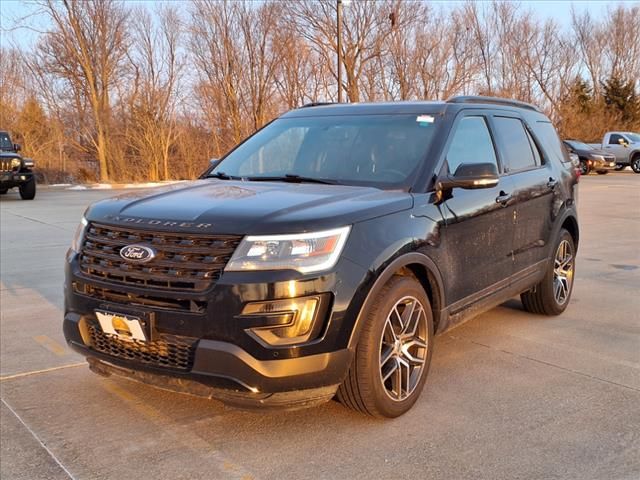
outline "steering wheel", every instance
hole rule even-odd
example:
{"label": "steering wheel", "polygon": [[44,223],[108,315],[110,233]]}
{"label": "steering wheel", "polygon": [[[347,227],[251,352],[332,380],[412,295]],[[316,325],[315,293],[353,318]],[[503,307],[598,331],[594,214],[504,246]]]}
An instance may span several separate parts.
{"label": "steering wheel", "polygon": [[384,168],[379,171],[376,176],[384,177],[385,174],[389,174],[393,177],[395,176],[399,182],[405,180],[407,176],[407,174],[398,170],[390,168]]}

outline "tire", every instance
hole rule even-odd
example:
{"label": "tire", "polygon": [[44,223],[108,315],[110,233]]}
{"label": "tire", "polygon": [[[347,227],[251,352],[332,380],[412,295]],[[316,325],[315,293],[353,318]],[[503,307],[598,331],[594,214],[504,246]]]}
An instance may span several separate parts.
{"label": "tire", "polygon": [[635,155],[631,161],[631,167],[635,174],[640,174],[640,155]]}
{"label": "tire", "polygon": [[605,175],[609,172],[606,170],[600,170],[596,172],[598,173],[597,174],[601,175]]}
{"label": "tire", "polygon": [[586,161],[580,161],[580,166],[579,166],[581,174],[582,175],[588,175],[590,171],[590,169]]}
{"label": "tire", "polygon": [[625,169],[624,168],[627,166],[623,164],[616,164],[616,166],[614,167],[616,171],[620,171]]}
{"label": "tire", "polygon": [[8,191],[8,189],[6,188],[2,188],[4,189],[0,189],[0,195],[3,195],[7,193]]}
{"label": "tire", "polygon": [[[419,281],[415,277],[395,275],[363,308],[364,324],[352,364],[343,383],[338,389],[337,399],[349,408],[376,417],[394,418],[404,414],[414,405],[423,389],[428,373],[433,347],[433,317],[429,300]],[[408,372],[408,381],[403,377],[402,372]]]}
{"label": "tire", "polygon": [[[561,314],[566,308],[570,301],[575,273],[575,246],[573,238],[567,230],[562,229],[557,240],[554,245],[553,256],[549,261],[547,271],[542,281],[533,288],[521,294],[521,300],[525,309],[531,313],[551,316]],[[559,271],[555,272],[557,264]]]}
{"label": "tire", "polygon": [[25,183],[19,186],[19,191],[20,195],[23,200],[31,200],[35,198],[36,192],[36,182],[34,178]]}

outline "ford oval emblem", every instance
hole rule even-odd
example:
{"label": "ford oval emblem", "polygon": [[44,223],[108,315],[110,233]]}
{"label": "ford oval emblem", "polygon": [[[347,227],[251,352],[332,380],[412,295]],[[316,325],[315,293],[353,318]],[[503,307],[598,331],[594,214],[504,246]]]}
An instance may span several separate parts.
{"label": "ford oval emblem", "polygon": [[155,258],[156,254],[155,250],[149,247],[142,245],[128,245],[121,248],[120,252],[120,256],[125,260],[134,263],[146,263],[150,261]]}

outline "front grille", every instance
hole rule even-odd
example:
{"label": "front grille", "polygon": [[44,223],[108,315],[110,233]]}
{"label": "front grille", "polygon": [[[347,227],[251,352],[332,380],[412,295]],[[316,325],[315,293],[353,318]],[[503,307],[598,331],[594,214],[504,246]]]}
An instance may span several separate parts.
{"label": "front grille", "polygon": [[76,293],[97,299],[115,303],[139,306],[152,307],[158,309],[163,309],[203,314],[206,310],[207,302],[199,300],[185,299],[175,298],[174,295],[168,297],[155,295],[142,294],[136,294],[129,292],[124,292],[113,289],[99,287],[94,285],[77,282],[73,282],[73,288]]}
{"label": "front grille", "polygon": [[0,157],[0,171],[3,172],[8,172],[12,171],[11,164],[11,160],[12,162],[13,158],[2,157],[1,159]]}
{"label": "front grille", "polygon": [[[207,289],[218,279],[242,237],[233,235],[209,235],[172,233],[124,228],[91,223],[87,229],[79,260],[81,272],[87,277],[118,284],[179,291],[202,291]],[[127,262],[120,255],[120,250],[130,244],[139,244],[151,247],[157,254],[149,263],[139,264]]]}
{"label": "front grille", "polygon": [[186,371],[192,368],[194,357],[196,339],[163,334],[160,339],[149,342],[143,342],[135,340],[121,340],[114,335],[105,333],[95,323],[88,326],[90,336],[91,348],[101,353],[117,358],[141,363],[157,367],[167,368]]}

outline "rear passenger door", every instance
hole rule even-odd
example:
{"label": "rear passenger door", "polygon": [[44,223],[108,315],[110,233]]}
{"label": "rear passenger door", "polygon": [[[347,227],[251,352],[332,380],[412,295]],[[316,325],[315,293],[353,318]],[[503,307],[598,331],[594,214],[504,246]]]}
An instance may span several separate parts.
{"label": "rear passenger door", "polygon": [[[509,178],[501,176],[496,187],[476,189],[453,188],[440,208],[446,224],[442,232],[442,244],[446,246],[446,271],[445,278],[447,294],[455,309],[486,296],[498,284],[507,280],[512,272],[512,207],[510,203],[511,182]],[[463,111],[457,117],[445,149],[445,169],[452,175],[460,164],[494,163],[497,171],[501,171],[494,141],[489,128],[487,116],[479,111]]]}
{"label": "rear passenger door", "polygon": [[516,116],[500,115],[496,114],[492,119],[506,175],[511,179],[513,186],[514,217],[513,250],[514,274],[525,277],[527,273],[535,273],[535,264],[546,260],[549,243],[553,241],[550,237],[553,225],[553,203],[559,179],[552,163],[544,158],[537,143],[523,119]]}

